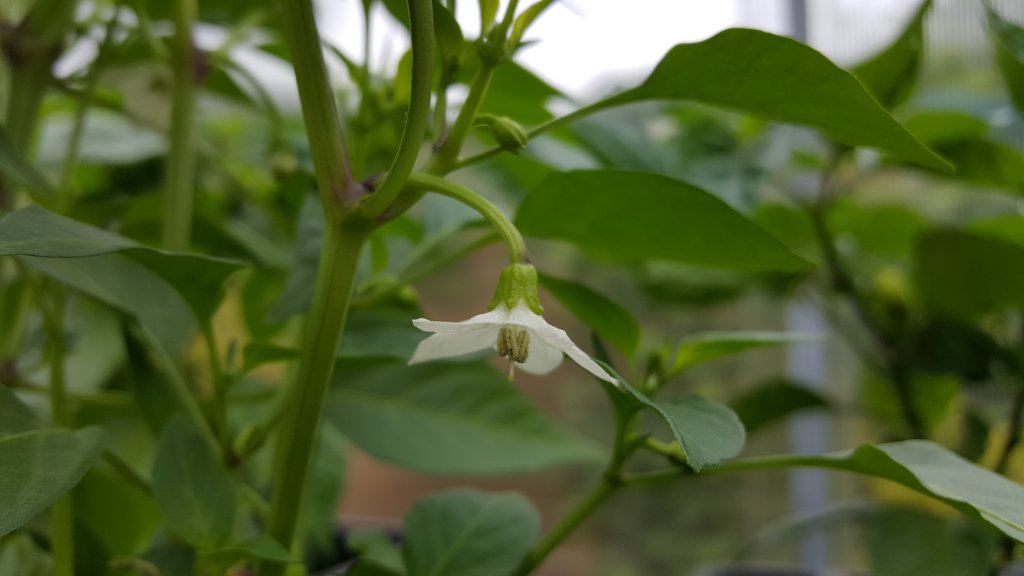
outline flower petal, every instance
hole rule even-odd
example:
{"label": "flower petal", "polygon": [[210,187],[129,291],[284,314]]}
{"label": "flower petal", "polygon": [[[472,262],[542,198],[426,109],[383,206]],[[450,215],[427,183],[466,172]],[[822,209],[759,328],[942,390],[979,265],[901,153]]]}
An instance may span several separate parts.
{"label": "flower petal", "polygon": [[[583,368],[599,378],[614,384],[618,382],[602,368],[581,349],[574,344],[565,331],[549,324],[540,316],[535,314],[523,305],[517,305],[511,312],[509,321],[517,321],[532,332],[530,354],[533,354],[533,337],[540,339],[549,345],[562,351]],[[532,317],[525,316],[519,308],[523,307]]]}
{"label": "flower petal", "polygon": [[460,330],[449,330],[434,334],[422,341],[417,347],[408,363],[413,364],[431,360],[464,355],[495,346],[499,326],[491,324],[480,324],[476,325],[462,326]]}
{"label": "flower petal", "polygon": [[543,340],[531,334],[528,353],[526,361],[522,363],[518,363],[517,367],[528,373],[538,375],[543,375],[551,372],[561,364],[563,359],[563,353],[561,349],[552,346]]}
{"label": "flower petal", "polygon": [[442,333],[454,332],[467,327],[467,326],[493,324],[498,325],[505,324],[510,310],[503,306],[499,306],[493,310],[485,313],[474,316],[466,320],[458,322],[454,322],[436,321],[423,318],[415,319],[412,321],[415,327],[427,332]]}

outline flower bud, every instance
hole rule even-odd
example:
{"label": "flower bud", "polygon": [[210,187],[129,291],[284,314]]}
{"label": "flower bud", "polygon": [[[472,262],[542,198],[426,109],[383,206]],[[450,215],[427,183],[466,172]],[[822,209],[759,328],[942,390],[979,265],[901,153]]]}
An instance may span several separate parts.
{"label": "flower bud", "polygon": [[528,142],[528,135],[521,125],[514,121],[506,117],[499,117],[488,115],[482,115],[476,119],[476,125],[487,127],[497,142],[500,148],[506,151],[516,154],[520,153],[526,146]]}

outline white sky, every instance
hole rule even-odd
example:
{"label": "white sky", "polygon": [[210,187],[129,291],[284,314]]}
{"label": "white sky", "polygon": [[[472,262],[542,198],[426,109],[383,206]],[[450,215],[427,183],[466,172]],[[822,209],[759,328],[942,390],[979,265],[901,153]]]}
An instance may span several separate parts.
{"label": "white sky", "polygon": [[[562,0],[547,10],[526,36],[540,42],[521,51],[518,61],[570,96],[584,98],[603,79],[625,73],[632,76],[649,69],[675,44],[701,40],[738,22],[736,0]],[[363,52],[363,31],[360,0],[320,0],[319,23],[321,34],[353,58],[361,59]],[[393,64],[408,47],[407,38],[380,5],[373,19],[373,63],[376,68]],[[457,0],[457,16],[467,37],[475,37],[480,29],[477,0]],[[531,0],[522,0],[520,8],[531,5]]]}

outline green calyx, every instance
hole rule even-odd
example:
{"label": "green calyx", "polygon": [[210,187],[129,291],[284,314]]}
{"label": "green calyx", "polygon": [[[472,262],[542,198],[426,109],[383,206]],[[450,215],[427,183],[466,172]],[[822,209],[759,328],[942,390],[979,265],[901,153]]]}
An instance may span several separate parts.
{"label": "green calyx", "polygon": [[504,304],[509,310],[522,301],[534,312],[539,315],[544,312],[539,300],[538,285],[538,275],[536,269],[530,264],[515,263],[508,266],[502,270],[493,300],[489,306],[489,310]]}

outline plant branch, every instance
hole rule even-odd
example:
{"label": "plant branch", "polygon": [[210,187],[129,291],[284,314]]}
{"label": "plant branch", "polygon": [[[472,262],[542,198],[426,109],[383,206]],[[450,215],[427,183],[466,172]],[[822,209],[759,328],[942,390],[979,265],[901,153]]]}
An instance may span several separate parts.
{"label": "plant branch", "polygon": [[163,247],[169,250],[183,251],[188,249],[191,241],[192,216],[195,181],[195,146],[194,119],[196,104],[196,51],[191,37],[197,11],[197,0],[174,0],[174,15],[175,32],[171,53],[173,80],[169,142],[169,148],[166,164],[166,178],[164,196]]}
{"label": "plant branch", "polygon": [[413,174],[409,177],[408,184],[409,188],[434,192],[456,200],[476,210],[495,230],[507,244],[511,261],[515,263],[528,261],[528,257],[525,242],[521,234],[512,222],[492,203],[472,190],[439,177],[426,174]]}
{"label": "plant branch", "polygon": [[340,214],[345,206],[357,200],[362,193],[361,187],[354,182],[343,142],[334,94],[330,85],[311,0],[279,0],[279,7],[283,18],[286,39],[290,51],[300,98],[304,122],[315,168],[320,198],[329,222]]}
{"label": "plant branch", "polygon": [[[549,131],[583,118],[610,107],[606,102],[602,101],[579,109],[563,116],[552,119],[532,129],[527,132],[527,139],[531,140]],[[490,159],[497,156],[503,152],[502,147],[496,146],[477,154],[460,159],[451,164],[445,173],[449,173]]]}
{"label": "plant branch", "polygon": [[[334,369],[336,351],[346,318],[355,277],[359,254],[369,230],[353,226],[342,227],[328,220],[319,266],[317,285],[313,305],[307,317],[297,378],[289,394],[288,410],[279,436],[275,454],[273,494],[267,532],[289,550],[293,544],[300,509],[325,395]],[[284,565],[264,562],[257,573],[261,576],[280,576],[285,569]]]}
{"label": "plant branch", "polygon": [[365,198],[363,209],[367,216],[376,217],[385,211],[400,193],[414,167],[420,151],[428,123],[433,79],[434,55],[434,44],[432,0],[409,0],[412,42],[412,61],[411,97],[401,141],[390,168],[383,181],[375,192]]}
{"label": "plant branch", "polygon": [[[51,419],[59,427],[72,428],[73,424],[66,386],[65,369],[66,346],[64,329],[65,309],[65,299],[60,287],[51,284],[52,307],[46,304],[45,299],[40,302],[43,313],[48,346],[47,347],[50,366],[50,385]],[[53,575],[58,576],[73,576],[75,572],[74,565],[74,517],[71,493],[67,493],[52,506],[50,513],[50,537],[53,562]]]}
{"label": "plant branch", "polygon": [[830,206],[835,174],[846,155],[845,149],[834,152],[820,178],[817,201],[808,208],[811,221],[822,252],[825,270],[829,276],[829,286],[840,296],[846,300],[872,338],[884,368],[896,394],[903,419],[913,438],[927,438],[927,431],[914,403],[912,387],[912,375],[895,341],[884,329],[873,315],[840,255],[827,223],[827,211]]}
{"label": "plant branch", "polygon": [[428,169],[430,173],[443,175],[453,170],[460,152],[476,117],[479,112],[490,85],[497,63],[484,60],[477,75],[449,133],[437,151],[433,161]]}
{"label": "plant branch", "polygon": [[73,192],[71,188],[73,172],[78,162],[80,147],[88,111],[93,102],[99,81],[100,76],[113,45],[117,31],[121,10],[117,8],[106,24],[103,38],[98,48],[97,54],[86,75],[85,82],[82,92],[82,97],[78,100],[71,134],[68,140],[61,180],[58,189],[59,198],[58,203],[61,212],[66,211],[71,203]]}

